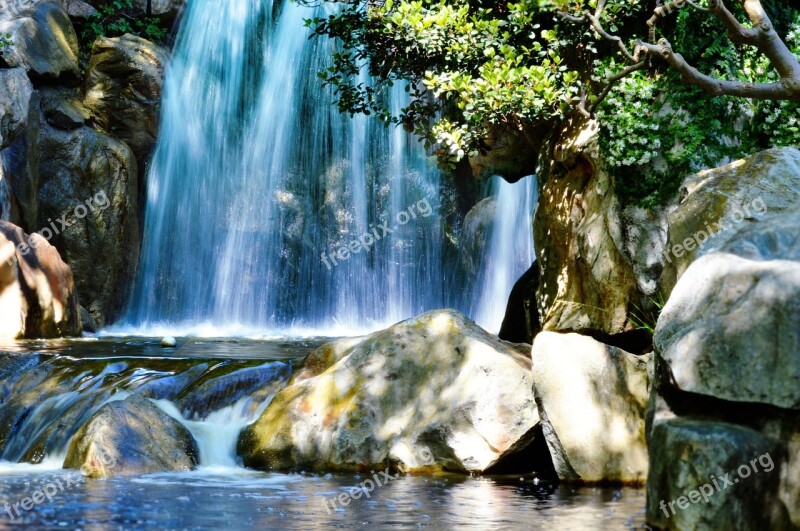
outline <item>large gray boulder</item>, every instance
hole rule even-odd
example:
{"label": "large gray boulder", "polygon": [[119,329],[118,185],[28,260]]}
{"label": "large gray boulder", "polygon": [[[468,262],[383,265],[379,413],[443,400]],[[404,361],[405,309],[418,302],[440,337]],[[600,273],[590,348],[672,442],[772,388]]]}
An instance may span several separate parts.
{"label": "large gray boulder", "polygon": [[[762,403],[800,411],[800,274],[800,212],[772,218],[742,230],[691,265],[676,287],[659,320],[655,341],[659,354],[668,366],[677,387],[682,391],[707,395],[731,401]],[[742,381],[743,374],[747,379],[745,386]]]}
{"label": "large gray boulder", "polygon": [[28,164],[30,182],[36,183],[36,226],[49,229],[54,233],[52,241],[74,272],[82,303],[98,326],[103,326],[117,316],[125,302],[138,262],[139,244],[137,185],[137,164],[131,149],[124,143],[84,125],[85,110],[77,99],[58,91],[36,92],[31,102],[28,132]]}
{"label": "large gray boulder", "polygon": [[23,67],[32,79],[47,81],[58,80],[65,83],[77,84],[80,76],[78,61],[78,40],[66,9],[62,4],[56,1],[26,2],[19,9],[11,10],[0,19],[0,33],[11,35],[12,46],[3,51],[2,59],[9,67]]}
{"label": "large gray boulder", "polygon": [[10,145],[12,141],[23,135],[27,123],[29,103],[33,91],[33,87],[24,69],[19,67],[10,69],[0,69],[0,150],[4,149]]}
{"label": "large gray boulder", "polygon": [[27,235],[20,228],[0,220],[0,339],[49,338],[81,335],[81,328],[74,282],[71,269],[61,259],[57,250],[38,234]]}
{"label": "large gray boulder", "polygon": [[651,355],[637,356],[611,346],[605,345],[587,336],[542,332],[535,337],[532,352],[532,366],[535,395],[544,434],[559,479],[570,481],[643,483],[648,472],[648,457],[645,433],[645,419],[650,381],[648,370]]}
{"label": "large gray boulder", "polygon": [[788,147],[768,150],[719,168],[704,171],[688,177],[681,186],[681,202],[669,215],[669,237],[664,258],[664,272],[661,280],[664,293],[669,294],[689,266],[699,255],[701,249],[729,236],[769,215],[773,215],[800,207],[800,149]]}
{"label": "large gray boulder", "polygon": [[[792,211],[751,223],[740,223],[738,227],[708,242],[678,282],[660,318],[655,337],[657,393],[651,397],[649,442],[652,469],[648,486],[648,520],[661,527],[673,529],[716,529],[723,527],[788,529],[800,525],[799,482],[800,458],[800,312],[800,212]],[[735,470],[767,452],[775,470],[748,477],[738,476],[741,482],[719,496],[717,505],[691,508],[667,518],[659,502],[674,496],[691,482],[707,483],[703,478]],[[679,463],[686,456],[690,463]]]}
{"label": "large gray boulder", "polygon": [[125,400],[110,402],[97,411],[72,438],[64,464],[64,468],[80,468],[84,474],[90,477],[104,477],[138,475],[174,471],[186,471],[194,469],[198,463],[198,451],[196,442],[187,429],[165,413],[150,401],[137,395],[133,395]]}
{"label": "large gray boulder", "polygon": [[779,467],[783,460],[783,450],[776,441],[749,428],[721,422],[676,419],[656,425],[652,433],[650,461],[651,472],[647,490],[649,523],[661,529],[694,530],[741,529],[791,529],[791,524],[786,507],[779,495],[781,478]]}
{"label": "large gray boulder", "polygon": [[369,470],[390,466],[404,470],[443,469],[462,472],[482,472],[497,466],[506,458],[531,448],[539,419],[533,393],[529,359],[510,344],[502,342],[455,311],[429,312],[367,337],[341,340],[322,347],[310,355],[302,368],[270,404],[260,419],[245,431],[239,441],[239,452],[247,466],[263,469]]}

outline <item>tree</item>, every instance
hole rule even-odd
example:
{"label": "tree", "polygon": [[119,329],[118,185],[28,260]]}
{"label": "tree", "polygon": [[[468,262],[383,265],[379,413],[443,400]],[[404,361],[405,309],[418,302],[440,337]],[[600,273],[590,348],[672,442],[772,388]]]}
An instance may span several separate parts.
{"label": "tree", "polygon": [[[792,0],[776,0],[764,5],[757,0],[738,0],[730,7],[719,0],[677,0],[664,5],[660,0],[521,0],[513,3],[484,0],[436,0],[392,1],[336,0],[340,8],[330,15],[308,21],[317,36],[337,39],[339,45],[330,68],[319,75],[334,89],[341,111],[352,113],[375,113],[383,119],[415,131],[446,165],[488,151],[486,139],[499,130],[515,132],[539,148],[542,135],[577,113],[598,117],[601,125],[601,152],[623,195],[636,203],[655,204],[672,195],[686,174],[773,145],[800,144],[799,96],[800,10]],[[400,113],[388,112],[388,88],[403,83],[409,95]]]}
{"label": "tree", "polygon": [[[722,95],[756,99],[800,101],[800,62],[777,32],[774,25],[759,0],[737,0],[751,24],[746,26],[728,9],[723,0],[708,0],[708,7],[703,7],[690,0],[675,0],[655,7],[647,23],[649,27],[648,41],[637,40],[631,51],[620,36],[614,35],[605,30],[603,21],[608,5],[607,0],[598,0],[593,11],[566,5],[560,7],[557,12],[569,21],[588,24],[599,37],[616,44],[629,66],[611,78],[610,83],[616,82],[637,70],[647,68],[651,56],[660,57],[680,73],[682,82],[701,88],[714,98]],[[766,58],[781,77],[778,81],[757,83],[746,81],[725,79],[702,73],[674,49],[667,37],[662,37],[656,41],[659,22],[677,10],[685,8],[694,9],[699,13],[712,15],[719,20],[721,28],[725,30],[729,39],[735,44],[754,47]],[[579,110],[589,115],[587,108],[579,104]],[[569,12],[578,10],[579,14],[573,14]],[[601,96],[596,103],[603,101]]]}

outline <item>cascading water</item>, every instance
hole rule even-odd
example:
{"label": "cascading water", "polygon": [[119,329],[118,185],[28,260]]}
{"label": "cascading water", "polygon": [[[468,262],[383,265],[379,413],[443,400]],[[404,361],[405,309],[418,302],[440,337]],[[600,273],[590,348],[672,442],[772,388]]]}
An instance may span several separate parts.
{"label": "cascading water", "polygon": [[533,230],[531,216],[538,202],[538,192],[535,176],[530,176],[517,183],[511,184],[498,177],[492,179],[492,196],[495,202],[493,221],[489,237],[489,250],[483,256],[483,263],[478,278],[476,303],[472,310],[472,317],[489,331],[498,332],[501,326],[510,294],[516,282],[524,272],[530,268],[535,258],[535,252],[533,246]]}
{"label": "cascading water", "polygon": [[[159,141],[148,180],[148,198],[140,274],[122,330],[127,332],[214,335],[290,334],[317,329],[328,335],[376,329],[433,308],[453,307],[471,314],[473,294],[465,292],[447,247],[446,228],[440,211],[441,175],[417,140],[399,128],[386,128],[375,118],[342,116],[315,74],[328,66],[334,43],[312,38],[302,20],[316,15],[311,9],[280,0],[190,0],[166,81]],[[385,98],[397,110],[405,94],[400,86]],[[340,250],[359,240],[370,247],[342,254]],[[494,274],[510,277],[499,261],[493,261]],[[486,320],[493,328],[501,313]]]}
{"label": "cascading water", "polygon": [[64,356],[46,356],[35,354],[5,359],[3,390],[7,395],[0,394],[0,426],[13,427],[0,438],[0,468],[22,462],[41,464],[46,468],[60,467],[64,461],[71,438],[84,423],[105,404],[117,400],[123,400],[134,393],[152,399],[161,409],[187,427],[198,444],[200,466],[206,468],[234,468],[240,466],[235,447],[240,432],[248,424],[256,420],[269,404],[275,393],[283,387],[291,374],[290,364],[280,361],[140,358],[76,359]]}

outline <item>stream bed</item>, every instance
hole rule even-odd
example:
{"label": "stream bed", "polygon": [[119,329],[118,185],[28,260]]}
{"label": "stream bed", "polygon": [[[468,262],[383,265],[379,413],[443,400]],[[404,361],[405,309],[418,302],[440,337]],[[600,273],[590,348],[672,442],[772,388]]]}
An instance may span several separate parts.
{"label": "stream bed", "polygon": [[[632,529],[643,528],[645,500],[644,489],[609,487],[576,487],[539,481],[535,476],[470,477],[461,475],[399,476],[370,491],[358,487],[372,475],[257,472],[241,467],[233,449],[240,428],[255,420],[272,397],[262,389],[278,388],[294,362],[325,339],[234,340],[230,339],[179,339],[178,349],[162,349],[155,338],[93,338],[80,340],[21,342],[0,346],[0,427],[14,426],[13,433],[0,433],[0,528],[65,529],[295,529],[376,527],[380,528],[563,529]],[[133,392],[142,392],[188,427],[199,443],[201,465],[197,471],[100,480],[82,478],[78,471],[61,469],[69,438],[91,414],[108,401],[121,399]]]}

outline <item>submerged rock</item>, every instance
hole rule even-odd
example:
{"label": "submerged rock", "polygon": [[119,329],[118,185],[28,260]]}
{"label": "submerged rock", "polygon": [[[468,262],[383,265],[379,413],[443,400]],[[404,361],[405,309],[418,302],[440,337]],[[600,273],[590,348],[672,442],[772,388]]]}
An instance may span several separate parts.
{"label": "submerged rock", "polygon": [[534,389],[543,431],[558,477],[564,480],[590,482],[644,482],[648,471],[648,457],[645,433],[645,413],[648,402],[650,380],[647,369],[652,355],[637,356],[578,334],[561,334],[543,331],[535,338],[532,353]]}
{"label": "submerged rock", "polygon": [[176,405],[186,418],[203,418],[210,412],[219,410],[232,405],[245,398],[249,398],[251,406],[255,406],[276,393],[284,387],[291,374],[291,366],[282,362],[271,362],[260,366],[243,368],[223,375],[219,374],[218,370],[211,370],[202,378],[190,386],[182,393]]}
{"label": "submerged rock", "polygon": [[[323,346],[308,357],[304,367],[275,398],[258,421],[244,431],[237,447],[247,466],[263,469],[365,470],[390,466],[404,470],[441,469],[463,472],[483,472],[502,465],[503,461],[530,450],[539,420],[533,395],[529,360],[512,345],[498,340],[455,311],[433,311],[364,338],[342,340]],[[531,467],[535,456],[528,456],[527,465]]]}
{"label": "submerged rock", "polygon": [[187,429],[165,413],[150,401],[135,394],[123,401],[110,402],[97,411],[80,429],[72,439],[63,468],[81,468],[83,473],[90,477],[104,477],[147,474],[172,471],[186,471],[194,469],[198,463],[198,453],[197,444]]}
{"label": "submerged rock", "polygon": [[7,339],[30,338],[49,338],[81,335],[81,326],[77,298],[71,269],[62,260],[57,250],[38,234],[27,235],[20,228],[0,220],[0,338]]}

